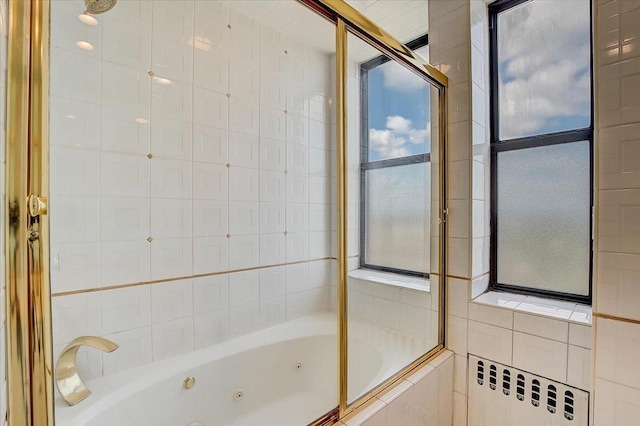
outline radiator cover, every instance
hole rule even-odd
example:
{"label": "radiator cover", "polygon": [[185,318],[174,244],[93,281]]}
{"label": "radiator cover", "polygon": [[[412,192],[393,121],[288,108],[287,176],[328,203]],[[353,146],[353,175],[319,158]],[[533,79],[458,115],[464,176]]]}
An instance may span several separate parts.
{"label": "radiator cover", "polygon": [[589,426],[589,392],[509,366],[469,354],[469,381],[468,426],[475,426]]}

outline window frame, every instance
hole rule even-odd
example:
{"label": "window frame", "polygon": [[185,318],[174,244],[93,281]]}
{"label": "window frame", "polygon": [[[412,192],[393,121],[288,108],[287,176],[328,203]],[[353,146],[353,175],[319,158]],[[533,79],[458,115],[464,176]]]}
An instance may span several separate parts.
{"label": "window frame", "polygon": [[[386,266],[366,263],[366,205],[367,207],[366,171],[376,169],[424,163],[430,163],[431,153],[426,153],[374,161],[369,161],[369,115],[368,94],[369,90],[368,83],[368,72],[381,65],[392,60],[383,54],[361,64],[360,65],[360,184],[360,206],[359,217],[360,221],[359,238],[359,268],[425,278],[429,278],[429,271],[425,272],[414,271]],[[405,44],[409,49],[416,50],[428,45],[428,34],[425,34]]]}
{"label": "window frame", "polygon": [[[593,2],[589,1],[590,15],[590,87],[591,91],[590,102],[590,125],[580,129],[540,134],[503,140],[499,139],[499,94],[498,31],[498,15],[502,12],[532,0],[498,0],[488,6],[489,26],[490,128],[490,235],[490,257],[489,290],[502,291],[588,304],[592,304],[592,292],[594,260],[594,96],[593,29]],[[590,192],[589,233],[591,237],[589,245],[589,271],[588,294],[584,295],[535,288],[498,282],[497,260],[498,256],[497,238],[498,212],[498,170],[497,159],[500,152],[569,143],[582,141],[589,141],[589,188]]]}

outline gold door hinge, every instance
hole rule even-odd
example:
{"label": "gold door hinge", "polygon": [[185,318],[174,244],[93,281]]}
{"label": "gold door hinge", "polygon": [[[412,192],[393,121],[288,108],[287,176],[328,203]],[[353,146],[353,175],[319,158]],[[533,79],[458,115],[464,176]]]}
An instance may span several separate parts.
{"label": "gold door hinge", "polygon": [[28,206],[29,215],[32,217],[36,217],[47,214],[47,198],[38,196],[32,193],[28,198],[27,202]]}
{"label": "gold door hinge", "polygon": [[448,208],[446,208],[441,211],[441,215],[439,219],[439,223],[446,223],[447,218],[449,214],[449,212]]}

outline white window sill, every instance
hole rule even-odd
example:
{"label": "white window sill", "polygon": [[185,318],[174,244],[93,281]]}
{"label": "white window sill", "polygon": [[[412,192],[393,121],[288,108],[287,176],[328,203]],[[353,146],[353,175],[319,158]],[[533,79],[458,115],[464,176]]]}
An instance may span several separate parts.
{"label": "white window sill", "polygon": [[523,295],[505,292],[501,292],[489,291],[473,299],[472,303],[482,304],[517,311],[535,314],[541,316],[563,320],[583,325],[591,325],[592,321],[592,310],[591,306],[576,303]]}
{"label": "white window sill", "polygon": [[398,274],[364,269],[355,269],[348,272],[348,277],[366,281],[419,291],[430,292],[430,283],[429,279]]}

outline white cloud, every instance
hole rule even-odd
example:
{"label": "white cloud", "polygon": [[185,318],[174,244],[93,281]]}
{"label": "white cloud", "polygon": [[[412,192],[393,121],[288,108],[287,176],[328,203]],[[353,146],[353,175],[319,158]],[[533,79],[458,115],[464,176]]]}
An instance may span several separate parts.
{"label": "white cloud", "polygon": [[430,123],[427,123],[426,129],[414,129],[412,121],[399,115],[386,117],[385,129],[377,129],[371,128],[369,131],[369,147],[378,154],[379,159],[396,158],[413,154],[408,144],[418,145],[428,143],[430,132]]}
{"label": "white cloud", "polygon": [[370,148],[379,154],[379,159],[395,158],[410,155],[410,151],[404,146],[406,142],[404,138],[397,136],[392,130],[379,130],[371,128],[369,135]]}
{"label": "white cloud", "polygon": [[429,84],[427,82],[413,72],[401,65],[393,61],[390,61],[380,66],[383,73],[385,87],[407,93],[422,89]]}
{"label": "white cloud", "polygon": [[386,127],[398,133],[405,133],[409,132],[412,127],[412,121],[401,116],[395,115],[397,116],[388,116],[386,122]]}
{"label": "white cloud", "polygon": [[584,116],[590,112],[590,82],[588,70],[590,60],[589,19],[588,2],[581,0],[575,1],[571,0],[555,1],[539,0],[515,8],[501,16],[499,22],[500,33],[499,56],[502,78],[505,82],[500,84],[501,137],[517,137],[535,133],[551,123],[569,117]]}

